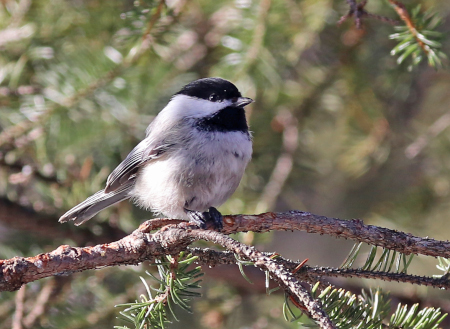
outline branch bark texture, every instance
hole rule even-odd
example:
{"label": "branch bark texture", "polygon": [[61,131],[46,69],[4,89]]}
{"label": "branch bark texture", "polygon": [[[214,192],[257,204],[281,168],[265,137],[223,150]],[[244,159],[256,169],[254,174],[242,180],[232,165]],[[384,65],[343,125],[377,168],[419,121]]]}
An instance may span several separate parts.
{"label": "branch bark texture", "polygon": [[[155,219],[147,221],[131,234],[115,242],[88,247],[74,247],[63,245],[49,253],[45,253],[32,257],[17,257],[7,260],[0,260],[0,291],[11,291],[19,289],[22,285],[42,278],[58,275],[67,275],[75,272],[104,267],[131,264],[138,264],[146,260],[153,260],[163,255],[174,255],[188,247],[196,238],[190,235],[182,234],[180,228],[189,231],[193,229],[187,223],[176,220]],[[259,215],[247,215],[225,216],[223,234],[251,231],[256,232],[267,232],[273,230],[297,230],[328,235],[366,243],[386,248],[407,254],[420,254],[429,256],[450,258],[450,243],[446,241],[441,241],[428,238],[422,238],[405,233],[369,225],[364,225],[361,220],[343,220],[315,215],[311,213],[296,211],[281,213],[266,213]],[[149,232],[165,225],[162,229],[152,234]]]}
{"label": "branch bark texture", "polygon": [[[323,310],[318,300],[314,300],[299,280],[311,281],[310,277],[323,275],[330,276],[354,276],[355,273],[340,269],[314,269],[306,267],[297,273],[290,272],[295,263],[289,261],[273,259],[268,255],[228,237],[225,235],[240,232],[267,232],[273,230],[297,230],[328,235],[363,242],[397,251],[406,254],[419,254],[450,258],[450,242],[425,238],[421,238],[405,233],[365,224],[360,220],[341,220],[298,211],[292,211],[283,213],[267,213],[256,215],[225,216],[222,233],[206,230],[200,230],[186,222],[178,220],[156,219],[147,221],[131,234],[117,241],[90,247],[74,247],[63,245],[51,252],[37,255],[33,257],[16,257],[6,260],[0,260],[0,291],[11,291],[19,289],[22,285],[45,277],[67,275],[76,272],[110,266],[138,264],[147,260],[153,261],[164,255],[175,255],[184,250],[193,250],[188,246],[196,240],[210,241],[220,245],[243,258],[252,262],[258,267],[270,273],[271,277],[291,295],[297,298],[305,307],[309,316],[317,322],[321,328],[331,329],[336,327]],[[396,280],[426,284],[421,278],[404,278],[391,273],[378,274],[379,278],[387,277],[391,280]],[[224,257],[219,263],[228,262]],[[447,288],[445,281],[441,286]],[[204,262],[209,256],[205,254]],[[367,276],[373,278],[373,273]]]}
{"label": "branch bark texture", "polygon": [[362,220],[358,219],[345,220],[316,215],[307,212],[297,211],[290,211],[282,213],[274,213],[270,212],[259,215],[246,215],[226,216],[224,220],[225,224],[223,233],[228,234],[239,232],[251,231],[260,233],[275,230],[293,231],[295,230],[353,240],[385,248],[406,254],[420,254],[428,256],[450,258],[450,242],[437,240],[429,238],[423,238],[407,233],[371,225],[365,225]]}

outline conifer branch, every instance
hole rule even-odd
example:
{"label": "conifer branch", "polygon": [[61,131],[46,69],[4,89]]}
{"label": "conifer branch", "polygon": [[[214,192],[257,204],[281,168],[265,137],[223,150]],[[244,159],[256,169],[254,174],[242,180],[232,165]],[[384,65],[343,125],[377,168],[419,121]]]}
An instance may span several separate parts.
{"label": "conifer branch", "polygon": [[424,52],[428,55],[429,53],[429,49],[425,44],[419,37],[417,29],[406,8],[404,4],[398,1],[392,0],[388,0],[391,4],[396,12],[399,16],[401,20],[405,23],[408,28],[410,32],[414,37]]}
{"label": "conifer branch", "polygon": [[194,229],[187,223],[181,223],[177,225],[169,225],[152,234],[147,233],[165,221],[147,221],[130,235],[118,241],[112,243],[83,248],[66,246],[62,246],[50,253],[41,254],[30,258],[17,257],[0,262],[0,290],[14,290],[19,288],[22,284],[53,275],[67,275],[78,271],[122,264],[137,264],[145,260],[154,260],[162,256],[175,255],[184,250],[195,240],[207,240],[221,245],[235,253],[255,263],[255,265],[269,271],[272,277],[293,295],[297,297],[307,309],[310,316],[323,328],[335,328],[321,308],[318,300],[313,300],[305,288],[294,278],[292,274],[274,261],[257,250],[253,247],[247,246],[218,232]]}
{"label": "conifer branch", "polygon": [[[377,279],[385,281],[393,281],[433,287],[435,288],[450,289],[450,282],[446,276],[435,278],[423,276],[413,275],[402,273],[394,273],[388,272],[357,269],[346,269],[326,267],[320,267],[304,265],[293,275],[299,280],[314,284],[318,281],[319,277],[338,277],[355,278]],[[234,254],[228,251],[218,251],[210,249],[194,248],[188,248],[188,252],[199,257],[197,261],[200,264],[204,264],[210,266],[214,266],[226,264],[235,264],[236,260]],[[274,260],[291,272],[302,262],[290,260],[279,256]],[[270,258],[273,253],[263,253]],[[323,278],[320,278],[322,282]]]}
{"label": "conifer branch", "polygon": [[396,62],[400,64],[410,57],[412,58],[412,64],[408,66],[409,70],[418,65],[422,60],[424,56],[427,58],[429,66],[437,68],[443,66],[443,60],[447,58],[446,54],[439,49],[442,47],[441,41],[443,37],[442,33],[436,31],[436,27],[441,23],[441,19],[435,14],[429,12],[421,13],[421,5],[417,6],[409,13],[404,4],[395,0],[388,0],[394,9],[405,24],[404,26],[396,26],[397,33],[390,35],[390,38],[400,42],[391,50],[391,55],[399,55]]}
{"label": "conifer branch", "polygon": [[[134,324],[135,328],[165,328],[165,324],[169,322],[170,313],[174,319],[178,320],[175,314],[173,305],[177,305],[181,308],[190,313],[192,312],[188,304],[193,297],[201,297],[200,293],[194,291],[193,289],[199,289],[201,281],[199,278],[204,275],[199,266],[192,269],[191,265],[197,257],[182,252],[178,255],[173,257],[169,256],[161,257],[159,261],[155,264],[158,270],[159,278],[149,272],[145,272],[155,281],[159,283],[159,289],[151,288],[142,276],[141,280],[144,284],[147,295],[141,294],[140,301],[129,303],[116,305],[116,307],[125,307],[127,308],[119,313],[124,321]],[[118,329],[129,329],[125,326],[114,326]]]}
{"label": "conifer branch", "polygon": [[[449,257],[449,242],[417,237],[408,234],[364,224],[359,220],[348,221],[320,216],[298,211],[292,211],[285,213],[268,213],[251,216],[247,215],[225,216],[223,233],[197,229],[186,222],[178,220],[156,219],[147,221],[131,234],[115,242],[89,247],[79,247],[61,246],[52,252],[26,258],[20,257],[0,261],[0,291],[10,291],[19,289],[22,285],[45,277],[71,274],[75,272],[101,268],[107,266],[138,264],[148,260],[155,262],[162,257],[177,256],[182,250],[199,257],[199,262],[205,262],[209,265],[215,265],[219,263],[236,263],[235,253],[241,259],[269,272],[270,276],[285,290],[292,300],[306,308],[306,313],[323,328],[336,328],[323,310],[319,301],[313,299],[300,282],[317,283],[322,276],[364,277],[368,278],[415,283],[448,289],[447,275],[434,279],[404,274],[350,269],[316,268],[304,266],[297,272],[298,263],[258,251],[253,247],[245,245],[224,235],[243,231],[266,232],[272,230],[302,230],[312,233],[328,234],[332,236],[348,238],[393,249],[405,253],[419,253],[427,255]],[[226,248],[229,253],[221,253],[218,260],[217,252],[203,251],[197,248],[192,249],[188,246],[196,240],[211,241]]]}
{"label": "conifer branch", "polygon": [[192,230],[190,235],[194,236],[196,240],[204,240],[213,242],[222,246],[242,257],[250,261],[254,262],[255,266],[268,271],[273,279],[285,289],[291,295],[295,295],[306,309],[310,317],[316,321],[321,328],[336,328],[322,308],[321,304],[319,300],[314,300],[306,289],[294,278],[293,274],[288,271],[282,266],[272,259],[251,246],[248,246],[217,232],[202,230]]}
{"label": "conifer branch", "polygon": [[159,0],[159,3],[154,13],[150,18],[146,29],[142,36],[141,41],[138,46],[130,51],[130,56],[126,57],[122,62],[98,79],[89,84],[88,86],[77,91],[72,95],[65,98],[57,104],[50,105],[35,121],[28,120],[24,120],[3,130],[0,134],[0,147],[6,144],[13,144],[17,147],[23,147],[34,139],[27,138],[18,145],[15,140],[26,134],[35,127],[41,126],[52,114],[59,106],[69,108],[74,106],[80,101],[111,82],[124,71],[136,63],[142,56],[152,45],[150,35],[156,23],[160,18],[165,4],[165,0]]}
{"label": "conifer branch", "polygon": [[450,258],[450,242],[418,237],[411,234],[371,225],[365,225],[362,220],[358,219],[345,220],[316,215],[308,212],[296,211],[288,211],[290,212],[278,213],[270,212],[258,215],[245,215],[225,216],[224,220],[225,224],[223,232],[227,234],[251,231],[260,233],[267,232],[274,230],[280,230],[291,231],[295,230],[327,235],[347,239],[385,248],[399,252],[407,255],[414,254],[420,254],[428,256]]}
{"label": "conifer branch", "polygon": [[358,269],[343,269],[324,267],[310,267],[306,266],[302,270],[310,275],[314,275],[332,277],[362,278],[371,279],[377,279],[385,281],[393,281],[433,287],[435,288],[450,289],[450,282],[446,277],[434,278],[422,276],[399,273],[382,272]]}
{"label": "conifer branch", "polygon": [[[438,41],[442,38],[442,33],[434,30],[440,22],[436,15],[428,13],[420,14],[421,4],[411,10],[411,14],[406,8],[404,4],[396,0],[388,0],[401,20],[399,21],[386,17],[370,13],[365,9],[368,0],[363,0],[359,2],[355,0],[346,0],[349,7],[348,12],[338,20],[338,25],[351,18],[354,18],[355,24],[357,29],[362,29],[363,18],[370,17],[397,26],[393,27],[400,32],[390,35],[390,38],[400,41],[395,48],[391,51],[391,55],[399,55],[397,62],[400,65],[407,58],[412,57],[412,64],[408,66],[408,70],[411,70],[421,62],[424,54],[427,59],[430,66],[437,68],[443,65],[442,61],[448,57],[440,49],[442,44]],[[402,21],[406,25],[398,26]]]}
{"label": "conifer branch", "polygon": [[[18,256],[8,260],[0,260],[0,291],[9,290],[17,290],[24,284],[46,277],[57,275],[66,275],[75,272],[104,267],[129,264],[138,264],[146,260],[153,260],[164,255],[175,255],[189,246],[195,238],[191,235],[183,234],[176,227],[188,229],[192,227],[187,223],[179,220],[156,219],[145,222],[131,234],[115,242],[89,247],[72,247],[65,245],[61,246],[52,252],[26,258]],[[315,215],[305,212],[291,211],[284,213],[266,213],[259,215],[247,215],[225,216],[223,234],[228,234],[251,231],[256,232],[267,232],[273,230],[298,230],[344,238],[379,246],[406,254],[416,253],[436,257],[450,258],[450,242],[418,237],[405,233],[369,225],[364,225],[361,220],[343,220]],[[163,229],[151,234],[149,232],[165,225]]]}

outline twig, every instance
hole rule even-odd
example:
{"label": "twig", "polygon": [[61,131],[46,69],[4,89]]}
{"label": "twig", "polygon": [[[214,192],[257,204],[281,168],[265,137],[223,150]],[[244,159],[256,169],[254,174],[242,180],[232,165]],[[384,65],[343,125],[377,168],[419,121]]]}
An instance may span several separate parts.
{"label": "twig", "polygon": [[443,115],[430,126],[424,134],[420,136],[412,143],[405,149],[405,155],[410,159],[414,158],[421,153],[424,148],[428,145],[430,141],[441,133],[450,126],[450,114],[448,113]]}
{"label": "twig", "polygon": [[27,328],[33,328],[35,323],[44,313],[48,304],[47,304],[52,294],[55,287],[55,281],[53,278],[46,282],[46,283],[40,292],[29,314],[25,317],[23,321],[23,325]]}
{"label": "twig", "polygon": [[[188,233],[197,240],[204,240],[213,242],[219,244],[242,257],[254,262],[257,267],[269,271],[273,279],[283,286],[291,294],[297,297],[305,307],[311,318],[315,320],[321,328],[336,328],[322,308],[321,304],[319,300],[314,300],[306,289],[295,279],[293,275],[282,266],[276,263],[276,262],[253,247],[245,245],[218,232],[202,230],[194,230]],[[180,235],[187,231],[181,230]]]}
{"label": "twig", "polygon": [[[435,288],[450,289],[450,282],[446,277],[436,278],[399,273],[395,273],[374,271],[369,271],[358,269],[344,269],[324,267],[312,267],[304,264],[305,261],[300,262],[291,260],[278,256],[275,261],[294,274],[297,279],[313,284],[319,280],[319,276],[356,278],[378,279],[386,281],[393,281],[433,287]],[[226,251],[218,251],[209,249],[193,248],[189,248],[189,253],[199,257],[198,263],[210,266],[215,266],[223,264],[235,264],[236,260],[233,253]],[[270,258],[271,253],[263,253]],[[301,267],[298,271],[294,271],[297,267]]]}
{"label": "twig", "polygon": [[260,198],[260,200],[256,208],[256,212],[258,213],[272,210],[277,199],[280,194],[285,183],[292,170],[294,161],[293,158],[298,145],[298,134],[297,121],[288,110],[279,113],[275,119],[282,127],[283,131],[283,148],[270,177],[268,183],[265,187]]}
{"label": "twig", "polygon": [[361,18],[368,15],[367,11],[364,8],[367,3],[367,0],[365,0],[359,3],[356,2],[356,0],[346,0],[350,8],[347,14],[341,17],[339,21],[338,20],[338,25],[342,24],[344,21],[352,17],[354,17],[355,23],[357,28],[361,30],[362,23]]}
{"label": "twig", "polygon": [[404,4],[398,1],[392,0],[388,0],[394,8],[394,9],[397,13],[402,21],[406,24],[411,33],[414,37],[419,45],[428,57],[429,51],[429,47],[419,38],[417,29],[408,12]]}
{"label": "twig", "polygon": [[24,311],[24,306],[25,296],[26,286],[23,286],[17,293],[15,299],[15,305],[16,307],[13,319],[12,328],[13,329],[22,329],[22,322]]}
{"label": "twig", "polygon": [[367,5],[367,0],[364,0],[359,3],[356,2],[356,0],[346,0],[350,8],[346,15],[341,17],[337,24],[340,25],[349,18],[354,17],[356,28],[361,30],[362,26],[362,17],[370,17],[390,24],[395,25],[399,24],[399,22],[393,19],[383,16],[370,13],[365,10],[365,6]]}
{"label": "twig", "polygon": [[395,273],[372,271],[357,269],[344,269],[320,267],[309,267],[305,266],[302,270],[311,275],[317,275],[331,277],[363,278],[370,279],[379,279],[385,281],[392,281],[427,286],[444,289],[450,289],[450,282],[446,277],[436,278],[400,273]]}

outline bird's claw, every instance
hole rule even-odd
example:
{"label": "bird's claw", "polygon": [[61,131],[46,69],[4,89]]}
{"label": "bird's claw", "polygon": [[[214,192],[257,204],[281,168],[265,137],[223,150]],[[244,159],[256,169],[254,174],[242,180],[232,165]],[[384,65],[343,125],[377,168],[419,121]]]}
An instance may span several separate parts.
{"label": "bird's claw", "polygon": [[209,211],[205,212],[193,211],[185,209],[189,217],[189,222],[194,225],[198,226],[202,229],[207,229],[212,228],[220,231],[223,227],[223,217],[219,211],[213,207],[209,207]]}

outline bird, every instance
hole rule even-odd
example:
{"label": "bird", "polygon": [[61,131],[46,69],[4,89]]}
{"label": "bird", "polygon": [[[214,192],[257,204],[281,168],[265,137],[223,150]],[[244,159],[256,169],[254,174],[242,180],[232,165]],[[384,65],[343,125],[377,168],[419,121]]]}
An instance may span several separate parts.
{"label": "bird", "polygon": [[236,86],[230,81],[218,77],[198,79],[187,84],[171,97],[170,101],[158,114],[148,126],[145,137],[109,175],[105,187],[65,213],[59,218],[60,223],[72,221],[78,226],[89,220],[102,210],[112,205],[130,198],[137,206],[172,219],[186,220],[203,229],[211,227],[220,231],[223,227],[223,216],[217,209],[234,193],[252,156],[252,137],[247,122],[244,107],[253,102],[251,98],[243,97]]}

